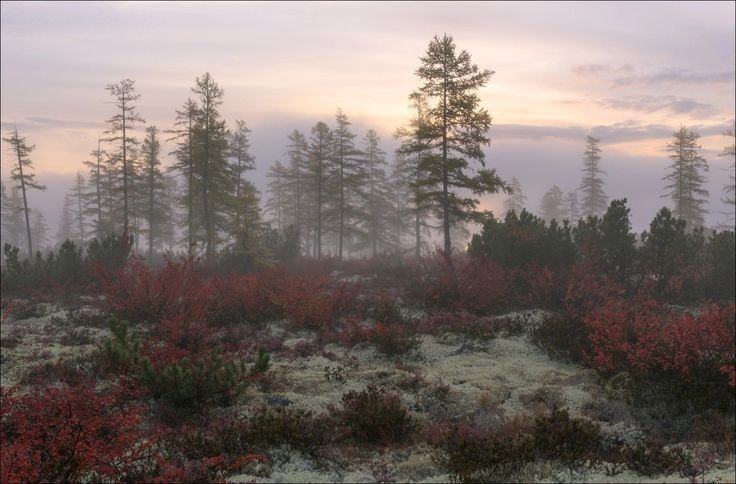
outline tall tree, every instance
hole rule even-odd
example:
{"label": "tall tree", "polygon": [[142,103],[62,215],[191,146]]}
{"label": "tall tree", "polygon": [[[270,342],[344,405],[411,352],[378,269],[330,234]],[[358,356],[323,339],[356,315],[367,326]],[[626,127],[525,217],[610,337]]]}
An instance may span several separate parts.
{"label": "tall tree", "polygon": [[403,235],[413,228],[415,221],[415,210],[413,204],[413,192],[411,187],[416,171],[416,164],[399,150],[397,150],[389,181],[390,197],[392,205],[389,218],[389,222],[392,228],[391,233],[391,244],[394,252],[398,254],[402,253],[404,245],[402,244]]}
{"label": "tall tree", "polygon": [[385,247],[389,245],[389,221],[388,217],[393,208],[392,200],[385,169],[386,165],[385,153],[379,146],[380,139],[375,130],[369,129],[364,137],[363,164],[366,173],[365,200],[367,206],[362,210],[366,225],[366,241],[373,257],[377,255],[379,246]]}
{"label": "tall tree", "polygon": [[520,214],[525,207],[525,201],[527,197],[523,194],[523,190],[519,181],[516,177],[512,177],[511,183],[509,187],[510,189],[510,196],[505,200],[504,205],[506,212],[514,211],[515,213]]}
{"label": "tall tree", "polygon": [[227,215],[228,208],[232,207],[232,198],[234,177],[227,161],[227,152],[228,148],[226,123],[221,118],[218,108],[222,103],[223,91],[207,71],[201,78],[197,77],[192,92],[199,97],[199,106],[195,128],[196,151],[194,161],[196,191],[201,192],[202,204],[201,218],[205,229],[205,252],[208,260],[212,260],[215,254],[218,229],[226,229],[228,224]]}
{"label": "tall tree", "polygon": [[49,242],[48,235],[48,231],[49,229],[45,218],[43,214],[40,210],[33,210],[32,237],[36,242],[36,247],[44,247]]}
{"label": "tall tree", "polygon": [[12,185],[8,193],[4,184],[1,185],[2,191],[2,212],[0,218],[2,225],[2,229],[0,233],[2,237],[3,243],[8,243],[13,246],[20,247],[24,241],[25,237],[23,233],[25,228],[22,214],[23,212],[23,200],[20,194],[20,190],[17,186]]}
{"label": "tall tree", "polygon": [[540,213],[541,218],[549,222],[553,220],[560,222],[564,219],[564,214],[562,206],[563,198],[563,194],[560,188],[556,185],[555,185],[544,194],[541,200]]}
{"label": "tall tree", "polygon": [[661,196],[671,198],[674,204],[674,215],[685,220],[691,229],[703,225],[706,211],[704,207],[707,202],[708,191],[703,187],[706,180],[703,173],[709,169],[706,161],[699,153],[702,148],[697,141],[700,135],[682,126],[679,130],[673,133],[673,141],[667,145],[667,151],[671,153],[669,157],[671,161],[669,168],[669,172],[663,179],[666,183],[665,188],[666,192]]}
{"label": "tall tree", "polygon": [[271,214],[272,218],[276,221],[276,225],[279,232],[283,230],[286,225],[284,223],[286,218],[285,209],[288,196],[287,190],[288,186],[287,178],[288,174],[288,169],[279,161],[275,161],[273,165],[269,168],[269,174],[266,176],[272,180],[268,183],[268,190],[269,196],[264,209]]}
{"label": "tall tree", "polygon": [[11,171],[11,179],[17,188],[21,191],[23,202],[23,211],[25,218],[28,251],[29,257],[33,254],[31,229],[29,218],[30,210],[28,204],[28,190],[32,189],[45,190],[45,186],[38,184],[35,180],[35,174],[32,173],[33,165],[29,155],[35,149],[35,145],[27,145],[25,137],[19,136],[17,128],[6,138],[2,140],[10,144],[11,150],[15,159],[13,167]]}
{"label": "tall tree", "polygon": [[331,157],[332,139],[332,133],[329,127],[323,122],[319,122],[311,129],[311,135],[309,151],[309,171],[310,185],[314,198],[313,206],[314,210],[314,256],[320,260],[322,256],[323,212],[325,201],[325,196],[327,181],[327,167]]}
{"label": "tall tree", "polygon": [[69,192],[69,201],[73,225],[76,232],[72,232],[74,239],[80,245],[85,244],[86,230],[87,225],[85,201],[87,197],[85,191],[85,180],[81,173],[77,172],[72,186]]}
{"label": "tall tree", "polygon": [[[434,104],[428,108],[424,136],[430,148],[437,151],[436,155],[423,157],[421,169],[421,178],[416,183],[423,191],[418,198],[419,203],[426,202],[441,212],[444,240],[444,252],[449,261],[452,248],[450,230],[452,221],[472,220],[482,221],[488,214],[477,211],[478,199],[474,197],[484,193],[492,193],[509,189],[494,171],[485,168],[483,147],[491,143],[486,134],[491,126],[491,117],[486,109],[480,107],[480,100],[476,91],[487,84],[493,74],[491,70],[480,70],[477,65],[472,64],[470,54],[464,50],[458,54],[452,37],[445,34],[442,38],[434,36],[416,73],[423,83],[418,91]],[[469,160],[477,160],[483,168],[470,175]],[[459,190],[471,192],[472,196],[462,196]]]}
{"label": "tall tree", "polygon": [[88,182],[92,189],[87,200],[89,209],[87,215],[93,217],[93,224],[95,228],[96,237],[100,240],[105,236],[105,225],[103,221],[103,200],[105,188],[105,159],[107,156],[106,152],[101,148],[101,137],[98,137],[97,149],[90,153],[92,159],[83,161],[83,164],[89,168]]}
{"label": "tall tree", "polygon": [[244,177],[247,170],[251,170],[255,168],[255,160],[249,151],[250,145],[249,136],[251,131],[243,120],[236,120],[236,124],[234,130],[228,134],[228,154],[232,161],[230,166],[234,177],[234,203],[231,224],[236,233],[240,231],[240,227],[243,222],[244,212],[250,209],[239,202],[247,203],[248,198],[243,196],[243,186],[246,181]]}
{"label": "tall tree", "polygon": [[56,236],[56,240],[58,245],[62,244],[67,240],[73,239],[72,228],[74,221],[71,212],[69,194],[67,193],[64,198],[64,203],[63,203]]}
{"label": "tall tree", "polygon": [[287,147],[287,152],[289,159],[289,165],[286,177],[287,182],[290,186],[288,192],[292,194],[291,207],[291,218],[296,228],[297,244],[301,249],[301,243],[303,228],[303,221],[310,217],[306,210],[309,204],[303,203],[305,183],[304,179],[308,161],[308,146],[304,135],[296,129],[288,136],[289,143]]}
{"label": "tall tree", "polygon": [[422,170],[425,156],[431,156],[430,145],[431,126],[428,115],[429,109],[426,97],[419,92],[414,92],[409,97],[411,107],[416,113],[415,117],[411,119],[407,128],[399,128],[396,132],[395,137],[404,139],[397,151],[397,155],[410,157],[414,160],[409,182],[412,192],[412,201],[414,217],[414,224],[413,224],[415,240],[414,250],[417,258],[421,257],[422,239],[422,230],[428,227],[426,220],[429,208],[427,202],[419,202],[425,189],[418,182],[423,179]]}
{"label": "tall tree", "polygon": [[176,111],[175,128],[166,132],[174,134],[169,140],[176,140],[177,146],[176,150],[169,154],[174,154],[178,160],[170,168],[182,174],[185,180],[184,196],[179,200],[186,210],[186,245],[188,254],[192,256],[196,239],[194,221],[195,187],[194,181],[195,177],[194,159],[195,141],[195,130],[198,117],[198,105],[189,97],[181,109]]}
{"label": "tall tree", "polygon": [[121,164],[123,201],[123,233],[127,235],[129,223],[129,196],[131,191],[130,182],[134,175],[130,155],[131,148],[135,147],[138,143],[135,137],[131,135],[136,123],[144,123],[145,121],[136,110],[135,102],[141,97],[135,90],[135,81],[127,78],[118,83],[109,85],[105,87],[116,100],[115,102],[118,112],[106,121],[110,128],[105,132],[111,135],[105,141],[118,144],[115,155]]}
{"label": "tall tree", "polygon": [[572,190],[565,195],[562,201],[562,208],[564,212],[565,216],[569,221],[571,225],[575,224],[579,218],[579,208],[577,194],[577,190]]}
{"label": "tall tree", "polygon": [[608,203],[608,198],[603,188],[604,184],[601,175],[606,173],[599,166],[601,158],[600,140],[591,136],[587,136],[586,141],[586,148],[583,155],[583,177],[579,189],[583,194],[581,203],[582,214],[585,216],[601,216],[605,213]]}
{"label": "tall tree", "polygon": [[164,176],[161,170],[160,153],[160,143],[158,135],[159,131],[156,126],[148,126],[146,130],[146,136],[142,145],[142,152],[144,183],[146,205],[144,209],[144,218],[146,222],[146,230],[148,238],[148,256],[149,264],[153,261],[154,248],[161,246],[166,233],[166,221],[171,219],[171,213],[167,198]]}
{"label": "tall tree", "polygon": [[722,201],[731,207],[729,215],[729,219],[726,220],[726,224],[734,225],[734,210],[736,203],[734,196],[736,189],[736,182],[735,177],[736,173],[736,129],[724,131],[723,135],[730,138],[730,144],[723,149],[719,156],[731,158],[732,163],[729,169],[729,180],[723,190],[725,195]]}

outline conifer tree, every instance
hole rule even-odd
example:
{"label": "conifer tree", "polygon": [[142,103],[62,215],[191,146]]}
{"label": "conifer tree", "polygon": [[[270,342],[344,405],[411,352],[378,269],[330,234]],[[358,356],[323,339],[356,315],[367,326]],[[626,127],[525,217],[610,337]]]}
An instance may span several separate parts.
{"label": "conifer tree", "polygon": [[[228,133],[228,154],[232,161],[230,165],[234,178],[234,201],[246,201],[242,194],[242,187],[246,180],[244,176],[247,170],[251,170],[255,168],[255,161],[253,157],[249,152],[250,144],[249,139],[249,135],[251,131],[243,120],[237,120],[234,131]],[[244,207],[241,203],[235,203],[233,210],[231,223],[234,231],[238,232],[244,216],[243,212],[248,210],[248,207]]]}
{"label": "conifer tree", "polygon": [[224,230],[228,228],[227,212],[233,205],[234,176],[227,160],[228,143],[225,121],[221,119],[218,108],[222,103],[223,91],[214,80],[209,73],[205,73],[201,78],[197,77],[192,92],[199,97],[199,108],[196,113],[195,134],[194,178],[195,192],[201,193],[202,204],[200,218],[205,230],[205,253],[208,260],[213,260],[218,239],[218,230]]}
{"label": "conifer tree", "polygon": [[97,149],[90,153],[91,159],[83,161],[83,164],[89,168],[88,182],[93,191],[88,194],[87,204],[88,208],[87,216],[92,217],[97,240],[102,240],[106,234],[106,231],[111,230],[111,226],[106,228],[103,222],[103,203],[105,187],[104,177],[105,175],[105,163],[104,161],[107,156],[106,152],[101,147],[101,137],[98,137]]}
{"label": "conifer tree", "polygon": [[583,194],[581,202],[581,208],[583,216],[602,216],[607,208],[607,196],[603,188],[604,183],[600,176],[606,173],[598,167],[601,159],[601,150],[599,146],[600,140],[589,135],[586,139],[586,148],[583,157],[583,177],[579,189]]}
{"label": "conifer tree", "polygon": [[562,208],[564,212],[565,218],[567,218],[571,225],[575,224],[579,218],[579,210],[577,194],[577,190],[574,190],[567,193],[564,197],[562,201]]}
{"label": "conifer tree", "polygon": [[[489,215],[476,210],[479,202],[475,197],[484,193],[492,193],[509,189],[494,171],[485,168],[483,147],[491,143],[486,134],[491,126],[491,117],[486,109],[482,108],[476,91],[487,84],[493,74],[491,70],[480,70],[477,65],[472,64],[470,54],[463,50],[458,54],[452,37],[445,34],[442,38],[434,36],[416,73],[423,83],[418,91],[430,102],[423,138],[434,152],[431,156],[425,156],[420,167],[421,175],[415,185],[422,190],[418,197],[418,203],[426,203],[439,211],[442,219],[445,255],[450,261],[451,247],[450,227],[452,223],[467,220],[481,221]],[[483,168],[471,174],[469,160],[478,161]],[[471,196],[464,196],[464,192],[470,192]]]}
{"label": "conifer tree", "polygon": [[165,180],[161,169],[160,154],[160,142],[158,137],[159,129],[155,126],[148,126],[146,130],[146,136],[141,147],[143,166],[142,173],[144,178],[143,185],[145,193],[143,197],[146,201],[143,217],[146,223],[146,231],[148,238],[148,258],[150,264],[153,260],[154,247],[161,247],[167,231],[166,221],[171,219],[171,213],[166,194]]}
{"label": "conifer tree", "polygon": [[357,193],[365,192],[364,200],[358,200],[363,202],[365,206],[361,211],[361,216],[366,224],[364,240],[373,257],[377,255],[379,247],[388,247],[390,237],[388,216],[393,208],[385,169],[386,165],[385,153],[379,146],[380,139],[375,130],[369,129],[364,137],[363,166],[366,180],[364,190],[356,189]]}
{"label": "conifer tree", "polygon": [[177,158],[177,162],[172,165],[171,170],[181,173],[185,181],[184,194],[179,200],[180,204],[184,206],[186,211],[186,245],[188,254],[192,256],[196,238],[194,222],[195,186],[194,182],[195,178],[194,156],[195,146],[195,130],[198,117],[198,105],[189,97],[180,110],[176,110],[175,129],[166,132],[174,134],[169,140],[176,140],[177,144],[176,150],[172,152]]}
{"label": "conifer tree", "polygon": [[23,234],[24,230],[23,207],[23,201],[18,187],[12,184],[9,193],[3,183],[2,188],[2,212],[0,218],[2,225],[2,229],[0,232],[2,236],[3,244],[7,243],[16,247],[20,247],[24,241],[25,237]]}
{"label": "conifer tree", "polygon": [[77,172],[72,186],[69,192],[69,200],[70,214],[72,218],[73,228],[72,235],[74,240],[81,246],[85,243],[87,232],[87,226],[85,200],[86,199],[85,184],[84,178],[80,172]]}
{"label": "conifer tree", "polygon": [[48,234],[48,226],[45,218],[43,214],[40,210],[33,210],[32,235],[32,239],[35,241],[37,249],[45,247],[49,243]]}
{"label": "conifer tree", "polygon": [[25,137],[19,136],[17,128],[6,138],[2,140],[9,143],[14,159],[14,163],[11,173],[11,179],[20,191],[22,196],[22,209],[25,219],[28,254],[30,258],[33,253],[31,228],[29,218],[30,211],[28,203],[28,190],[35,189],[43,191],[46,187],[37,183],[35,179],[35,175],[32,171],[33,167],[33,163],[29,156],[31,152],[35,149],[35,145],[27,145]]}
{"label": "conifer tree", "polygon": [[269,197],[265,206],[265,211],[268,212],[276,223],[277,230],[281,232],[286,225],[286,201],[288,197],[288,169],[279,161],[275,161],[273,165],[269,168],[269,174],[266,176],[272,180],[268,183],[268,189]]}
{"label": "conifer tree", "polygon": [[564,214],[562,206],[563,198],[563,194],[560,188],[555,184],[551,189],[544,194],[541,201],[540,212],[541,218],[548,222],[555,220],[559,223],[564,219]]}
{"label": "conifer tree", "polygon": [[706,211],[704,207],[707,202],[708,191],[703,187],[706,180],[703,173],[709,169],[706,161],[699,153],[702,148],[697,142],[700,136],[695,132],[681,126],[680,130],[673,133],[673,141],[667,145],[667,150],[671,153],[669,157],[671,161],[669,168],[670,172],[662,179],[666,182],[665,188],[666,192],[661,197],[671,197],[674,205],[674,215],[685,220],[691,229],[703,225]]}
{"label": "conifer tree", "polygon": [[402,154],[400,150],[397,150],[389,181],[390,197],[392,207],[388,221],[391,227],[391,245],[395,253],[399,254],[403,252],[403,235],[413,228],[415,221],[415,211],[413,205],[413,193],[411,186],[416,169],[416,165],[406,156]]}
{"label": "conifer tree", "polygon": [[314,198],[313,206],[314,214],[314,248],[314,257],[321,259],[322,255],[323,215],[327,183],[327,172],[328,164],[331,158],[332,138],[332,133],[329,127],[323,122],[318,122],[311,130],[309,153],[309,186]]}
{"label": "conifer tree", "polygon": [[105,141],[116,144],[116,150],[113,154],[119,163],[121,172],[122,186],[123,220],[123,233],[128,234],[130,212],[129,214],[130,197],[133,193],[131,185],[132,180],[135,176],[134,168],[131,158],[131,150],[139,143],[132,134],[136,123],[146,122],[136,110],[135,102],[141,97],[135,90],[135,81],[127,78],[118,83],[108,85],[106,88],[114,98],[118,113],[106,121],[110,128],[105,132],[111,135]]}
{"label": "conifer tree", "polygon": [[63,244],[64,242],[73,238],[72,232],[73,220],[70,208],[70,203],[69,194],[66,194],[64,198],[64,203],[63,203],[56,237],[57,245]]}
{"label": "conifer tree", "polygon": [[729,180],[723,190],[725,195],[722,201],[731,206],[730,211],[731,222],[733,222],[734,216],[734,206],[736,206],[736,201],[734,197],[736,189],[736,182],[735,177],[736,173],[736,129],[724,132],[723,135],[731,139],[730,140],[731,144],[725,147],[719,156],[726,157],[734,160],[729,168]]}
{"label": "conifer tree", "polygon": [[301,248],[302,232],[304,231],[303,224],[309,217],[308,209],[308,204],[302,202],[306,201],[305,192],[305,174],[307,169],[308,157],[308,146],[304,135],[296,129],[288,136],[289,142],[287,149],[287,153],[289,157],[289,164],[285,179],[289,187],[286,192],[289,196],[290,200],[287,205],[291,206],[289,219],[295,224],[297,239],[297,246]]}
{"label": "conifer tree", "polygon": [[513,211],[519,215],[525,207],[524,203],[527,197],[523,193],[521,185],[519,181],[516,177],[512,177],[511,183],[509,187],[510,189],[510,196],[504,201],[504,207],[507,213]]}

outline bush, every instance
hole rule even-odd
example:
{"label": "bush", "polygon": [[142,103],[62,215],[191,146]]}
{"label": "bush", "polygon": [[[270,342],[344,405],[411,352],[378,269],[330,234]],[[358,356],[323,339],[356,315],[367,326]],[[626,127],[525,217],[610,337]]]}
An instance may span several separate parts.
{"label": "bush", "polygon": [[417,335],[410,329],[399,324],[391,324],[389,325],[378,322],[372,330],[368,331],[368,341],[375,345],[380,352],[389,357],[404,354],[417,348],[421,342]]}
{"label": "bush", "polygon": [[337,413],[351,435],[360,441],[375,443],[391,443],[403,441],[410,433],[412,421],[398,394],[389,392],[385,389],[370,385],[363,392],[351,391],[342,396],[342,408]]}
{"label": "bush", "polygon": [[152,445],[138,433],[142,418],[140,406],[125,403],[116,391],[96,392],[92,382],[71,387],[67,385],[49,388],[37,388],[22,396],[14,389],[2,388],[1,422],[1,455],[0,478],[1,482],[38,481],[77,481],[102,478],[115,481],[141,480],[154,464]]}
{"label": "bush", "polygon": [[530,341],[553,358],[576,363],[584,362],[584,352],[589,348],[588,333],[588,327],[582,321],[570,314],[558,314],[545,318],[541,323],[530,331]]}
{"label": "bush", "polygon": [[321,446],[331,441],[334,437],[334,425],[329,416],[315,416],[312,412],[299,409],[261,407],[250,416],[238,423],[237,432],[240,439],[250,445],[260,448],[277,447],[283,445],[287,445],[302,452],[313,453]]}
{"label": "bush", "polygon": [[537,456],[547,459],[557,459],[568,465],[572,465],[582,462],[596,460],[599,451],[600,433],[600,427],[585,418],[570,418],[566,409],[556,409],[550,413],[536,418],[534,426],[534,448]]}

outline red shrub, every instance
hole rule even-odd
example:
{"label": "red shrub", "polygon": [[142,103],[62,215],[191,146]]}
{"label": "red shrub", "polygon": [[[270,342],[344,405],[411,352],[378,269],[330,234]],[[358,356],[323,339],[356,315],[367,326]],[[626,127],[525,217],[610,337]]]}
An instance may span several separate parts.
{"label": "red shrub", "polygon": [[153,462],[152,445],[141,438],[138,431],[141,420],[140,407],[123,403],[116,391],[101,393],[96,392],[93,384],[35,389],[29,393],[21,395],[14,389],[2,389],[1,422],[2,449],[0,482],[35,481],[78,481],[92,473],[108,479],[117,480],[140,478],[140,472]]}

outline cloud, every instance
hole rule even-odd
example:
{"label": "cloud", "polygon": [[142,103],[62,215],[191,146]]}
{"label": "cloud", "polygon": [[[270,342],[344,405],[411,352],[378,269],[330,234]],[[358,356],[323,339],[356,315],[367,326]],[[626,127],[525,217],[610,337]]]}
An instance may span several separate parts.
{"label": "cloud", "polygon": [[687,69],[670,68],[649,74],[618,77],[613,80],[613,85],[617,87],[636,85],[645,85],[649,86],[668,83],[675,84],[703,84],[726,83],[733,83],[736,78],[736,71],[732,70],[709,72],[693,72]]}
{"label": "cloud", "polygon": [[[524,139],[537,141],[547,138],[554,138],[578,141],[582,141],[588,135],[600,138],[603,143],[614,144],[653,139],[669,138],[677,128],[672,126],[656,124],[639,124],[633,120],[609,125],[600,125],[589,128],[575,126],[565,127],[515,124],[500,124],[493,127],[490,134],[495,140],[504,139]],[[704,136],[722,133],[732,122],[704,126],[702,125],[690,126],[689,128]]]}
{"label": "cloud", "polygon": [[617,67],[610,64],[605,64],[587,63],[574,66],[570,69],[574,74],[585,77],[600,77],[604,75],[615,74],[630,74],[634,72],[634,67],[628,63],[622,64]]}
{"label": "cloud", "polygon": [[4,131],[14,130],[16,128],[22,131],[29,132],[36,132],[44,130],[65,129],[71,129],[104,128],[104,123],[100,122],[68,120],[40,117],[26,117],[18,122],[14,122],[4,121],[0,122],[0,128]]}
{"label": "cloud", "polygon": [[675,114],[693,114],[706,117],[720,112],[715,106],[706,103],[702,103],[690,98],[680,98],[670,95],[657,96],[652,94],[648,96],[628,96],[622,99],[611,98],[600,101],[599,104],[603,106],[615,109],[649,113],[665,110],[669,111]]}

